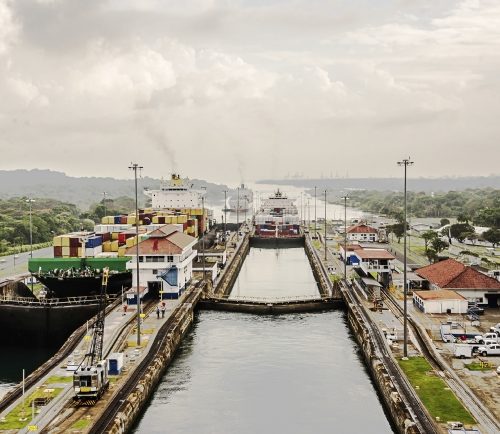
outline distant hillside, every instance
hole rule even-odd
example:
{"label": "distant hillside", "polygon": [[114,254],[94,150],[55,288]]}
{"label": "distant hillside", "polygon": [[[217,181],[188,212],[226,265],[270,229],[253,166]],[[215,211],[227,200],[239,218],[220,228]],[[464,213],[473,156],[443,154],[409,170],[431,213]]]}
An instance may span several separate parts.
{"label": "distant hillside", "polygon": [[[311,189],[316,186],[320,189],[338,190],[361,189],[383,191],[403,191],[403,177],[400,178],[342,178],[320,179],[296,179],[260,180],[256,182],[262,184],[289,185]],[[407,183],[407,190],[412,191],[435,192],[460,191],[468,189],[489,188],[500,189],[500,176],[489,176],[487,177],[470,177],[448,178],[408,178]]]}
{"label": "distant hillside", "polygon": [[[90,205],[100,202],[103,198],[103,192],[106,192],[106,198],[114,198],[122,196],[129,197],[134,197],[134,180],[120,180],[112,178],[84,177],[71,177],[61,172],[35,169],[33,170],[14,170],[10,171],[0,170],[0,198],[8,198],[22,196],[52,198],[77,205],[82,210],[86,210]],[[223,202],[225,189],[230,190],[226,185],[213,184],[202,180],[191,179],[195,188],[207,187],[207,202]],[[147,198],[142,192],[145,186],[151,189],[159,188],[161,180],[152,178],[146,177],[138,180],[139,193],[138,198],[141,207]]]}

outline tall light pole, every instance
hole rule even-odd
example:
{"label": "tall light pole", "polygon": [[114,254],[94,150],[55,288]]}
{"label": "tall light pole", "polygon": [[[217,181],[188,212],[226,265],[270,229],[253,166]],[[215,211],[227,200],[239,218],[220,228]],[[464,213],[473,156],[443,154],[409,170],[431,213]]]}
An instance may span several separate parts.
{"label": "tall light pole", "polygon": [[29,204],[29,216],[30,236],[30,258],[33,258],[33,248],[32,225],[32,203],[36,201],[35,200],[31,198],[30,198],[25,201]]}
{"label": "tall light pole", "polygon": [[324,256],[325,262],[327,259],[327,191],[325,188],[324,193],[324,199],[325,203],[324,210],[324,251]]}
{"label": "tall light pole", "polygon": [[403,281],[404,304],[404,337],[403,354],[404,358],[407,358],[407,340],[408,336],[407,329],[407,294],[408,290],[407,275],[407,167],[413,165],[413,162],[409,158],[396,162],[400,166],[404,166],[404,212],[403,225],[404,231],[403,235],[404,239],[404,266],[403,275],[404,283]]}
{"label": "tall light pole", "polygon": [[346,211],[348,196],[346,195],[341,197],[344,199],[344,282],[347,288],[347,271],[346,273],[347,267],[347,222]]}
{"label": "tall light pole", "polygon": [[316,209],[317,211],[316,202],[316,194],[317,188],[318,187],[314,186],[314,223],[315,225],[314,230],[315,238],[317,235],[316,227],[317,223],[317,216]]}
{"label": "tall light pole", "polygon": [[134,171],[135,187],[135,199],[136,231],[136,286],[137,308],[137,346],[140,346],[141,342],[141,320],[140,313],[141,315],[140,295],[139,262],[139,224],[138,201],[137,176],[137,171],[143,169],[143,166],[140,166],[136,163],[132,163],[128,168]]}
{"label": "tall light pole", "polygon": [[103,202],[104,212],[104,216],[108,215],[107,214],[106,203],[106,197],[107,193],[105,192],[103,192]]}
{"label": "tall light pole", "polygon": [[227,194],[228,190],[223,190],[224,194],[224,238],[227,242],[226,236],[227,238]]}
{"label": "tall light pole", "polygon": [[[206,282],[205,271],[205,231],[206,227],[205,216],[205,209],[204,204],[205,200],[204,197],[204,193],[202,196],[202,207],[203,221],[202,242],[202,258],[203,276],[203,280],[204,284]],[[202,187],[202,189],[206,190],[206,187]]]}
{"label": "tall light pole", "polygon": [[239,206],[240,208],[239,201],[239,197],[240,187],[238,187],[237,190],[237,207],[236,211],[237,217],[237,229],[236,233],[237,241],[239,241]]}

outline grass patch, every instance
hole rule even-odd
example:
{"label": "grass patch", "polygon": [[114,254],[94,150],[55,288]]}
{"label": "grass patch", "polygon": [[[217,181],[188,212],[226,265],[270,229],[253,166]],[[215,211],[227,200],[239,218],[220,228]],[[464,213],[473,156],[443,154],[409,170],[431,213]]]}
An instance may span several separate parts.
{"label": "grass patch", "polygon": [[466,366],[464,367],[472,371],[480,371],[484,372],[487,371],[491,371],[494,367],[494,365],[487,364],[479,362],[472,362],[468,364],[463,365]]}
{"label": "grass patch", "polygon": [[436,375],[427,361],[421,357],[414,357],[407,360],[398,360],[399,364],[409,379],[414,388],[417,386],[416,392],[429,412],[434,418],[439,417],[441,421],[460,421],[465,424],[474,424],[476,421],[457,399],[451,390],[447,389],[447,385],[441,378]]}
{"label": "grass patch", "polygon": [[322,245],[320,241],[316,240],[314,240],[313,239],[312,244],[315,249],[321,249]]}
{"label": "grass patch", "polygon": [[47,384],[62,383],[68,383],[72,382],[73,378],[72,376],[52,376],[48,378],[45,383]]}
{"label": "grass patch", "polygon": [[70,429],[81,430],[86,428],[90,423],[90,419],[88,418],[84,419],[80,419],[73,424]]}
{"label": "grass patch", "polygon": [[[32,408],[31,405],[32,400],[38,398],[54,398],[64,389],[60,388],[53,388],[51,389],[39,389],[28,396],[25,397],[24,404],[21,403],[5,416],[5,422],[0,422],[0,430],[16,429],[18,430],[24,428],[31,423]],[[19,420],[21,419],[27,419],[25,420]]]}

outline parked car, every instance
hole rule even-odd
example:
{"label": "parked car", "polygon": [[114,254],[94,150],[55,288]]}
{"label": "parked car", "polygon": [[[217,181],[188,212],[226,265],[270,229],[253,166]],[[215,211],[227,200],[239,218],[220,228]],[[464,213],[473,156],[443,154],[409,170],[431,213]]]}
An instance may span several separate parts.
{"label": "parked car", "polygon": [[483,315],[484,313],[484,309],[477,306],[472,307],[468,308],[467,313],[470,314]]}
{"label": "parked car", "polygon": [[467,344],[457,344],[455,345],[454,346],[454,356],[462,359],[466,358],[470,358],[474,356],[478,349],[478,346],[471,345]]}
{"label": "parked car", "polygon": [[485,356],[500,356],[500,344],[491,344],[493,345],[483,346],[478,348],[478,351],[480,355]]}
{"label": "parked car", "polygon": [[489,332],[482,335],[478,335],[474,337],[477,343],[482,344],[494,343],[498,343],[498,338],[497,334],[492,332]]}

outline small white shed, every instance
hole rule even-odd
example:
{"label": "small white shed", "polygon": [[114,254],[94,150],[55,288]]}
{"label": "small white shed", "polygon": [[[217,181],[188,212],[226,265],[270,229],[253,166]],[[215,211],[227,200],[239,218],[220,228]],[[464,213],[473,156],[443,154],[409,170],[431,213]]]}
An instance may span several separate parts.
{"label": "small white shed", "polygon": [[460,314],[466,314],[468,307],[468,300],[454,291],[450,290],[426,290],[422,291],[413,291],[413,304],[425,313]]}

